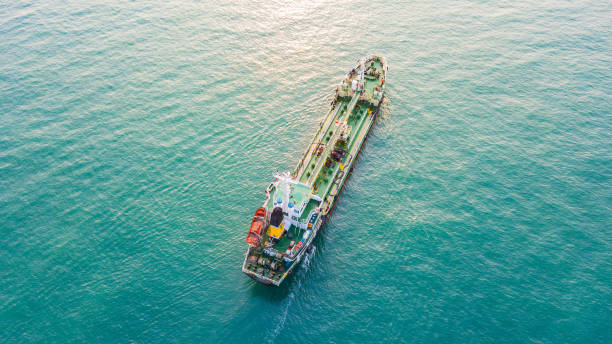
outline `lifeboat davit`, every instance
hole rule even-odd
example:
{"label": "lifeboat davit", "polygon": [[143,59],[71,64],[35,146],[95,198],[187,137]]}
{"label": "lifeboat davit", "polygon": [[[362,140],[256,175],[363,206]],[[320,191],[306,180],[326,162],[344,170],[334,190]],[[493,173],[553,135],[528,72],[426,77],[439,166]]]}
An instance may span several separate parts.
{"label": "lifeboat davit", "polygon": [[259,207],[256,211],[252,221],[251,226],[246,238],[247,243],[252,246],[258,246],[261,241],[261,237],[264,230],[266,226],[266,209],[263,207]]}

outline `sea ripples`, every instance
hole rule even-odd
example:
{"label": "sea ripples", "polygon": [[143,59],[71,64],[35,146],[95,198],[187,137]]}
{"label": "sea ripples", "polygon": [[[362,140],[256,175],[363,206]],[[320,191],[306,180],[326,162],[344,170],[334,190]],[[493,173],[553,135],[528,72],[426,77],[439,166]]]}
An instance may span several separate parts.
{"label": "sea ripples", "polygon": [[[0,5],[0,262],[0,335],[8,342],[130,341],[329,342],[610,342],[612,248],[610,184],[612,147],[609,3],[568,1],[505,3],[454,1],[381,4],[330,1],[200,3],[196,2],[69,4],[53,1],[39,4],[9,3]],[[327,110],[335,85],[360,56],[374,52],[385,55],[390,64],[386,102],[330,220],[315,242],[316,249],[280,289],[260,286],[240,273],[246,228],[274,172],[293,169]]]}

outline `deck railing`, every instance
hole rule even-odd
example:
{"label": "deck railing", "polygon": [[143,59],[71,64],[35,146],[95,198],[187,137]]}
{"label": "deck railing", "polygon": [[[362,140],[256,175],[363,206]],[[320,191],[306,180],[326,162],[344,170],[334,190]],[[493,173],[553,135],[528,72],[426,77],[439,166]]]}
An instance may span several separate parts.
{"label": "deck railing", "polygon": [[336,116],[343,104],[344,103],[338,102],[335,108],[331,109],[326,118],[324,123],[322,122],[315,136],[308,149],[298,164],[296,168],[294,173],[294,177],[299,178],[304,171],[307,165],[305,164],[306,160],[310,158],[314,151],[315,144],[321,141],[322,133],[326,133],[333,120]]}

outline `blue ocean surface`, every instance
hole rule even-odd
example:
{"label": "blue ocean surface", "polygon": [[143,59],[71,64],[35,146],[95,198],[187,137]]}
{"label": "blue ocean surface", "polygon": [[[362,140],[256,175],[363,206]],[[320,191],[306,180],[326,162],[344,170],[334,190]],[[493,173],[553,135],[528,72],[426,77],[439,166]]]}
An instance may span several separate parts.
{"label": "blue ocean surface", "polygon": [[[0,5],[0,343],[612,343],[612,3],[608,1],[477,1],[455,0],[395,2],[310,0],[306,1],[1,1]],[[331,217],[315,242],[315,249],[281,288],[266,287],[251,280],[240,271],[246,248],[244,240],[254,210],[261,205],[274,172],[294,169],[326,112],[336,85],[361,56],[378,52],[388,59],[387,100]]]}

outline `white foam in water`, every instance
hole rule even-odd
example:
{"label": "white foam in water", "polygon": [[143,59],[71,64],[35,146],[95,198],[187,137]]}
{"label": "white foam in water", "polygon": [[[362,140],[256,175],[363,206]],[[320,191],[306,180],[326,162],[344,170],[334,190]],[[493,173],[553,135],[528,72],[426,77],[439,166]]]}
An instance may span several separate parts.
{"label": "white foam in water", "polygon": [[[280,333],[284,326],[288,313],[288,311],[292,304],[295,297],[294,290],[288,296],[286,301],[283,306],[280,318],[267,341],[270,343],[274,342],[274,341]],[[295,291],[295,288],[300,289],[303,276],[309,269],[311,260],[316,250],[316,246],[312,246],[311,252],[306,252],[304,256],[302,263],[301,261],[302,266],[298,266],[299,276],[295,276],[296,281],[293,287]]]}

